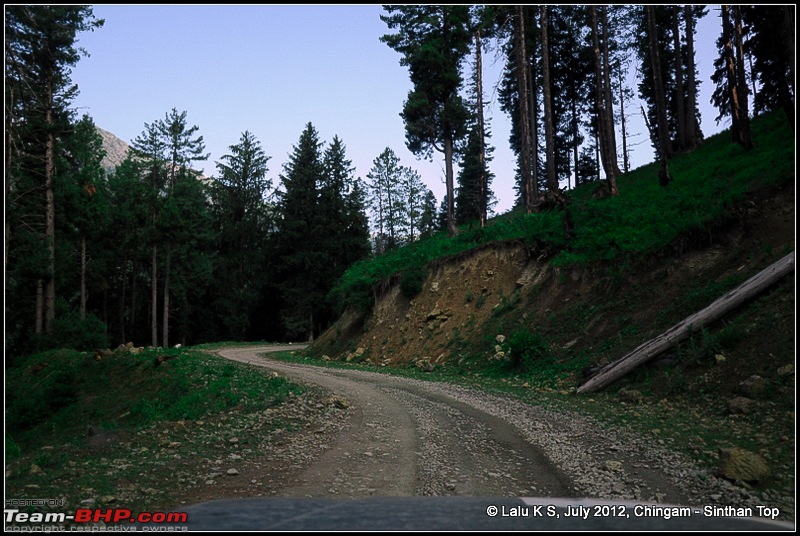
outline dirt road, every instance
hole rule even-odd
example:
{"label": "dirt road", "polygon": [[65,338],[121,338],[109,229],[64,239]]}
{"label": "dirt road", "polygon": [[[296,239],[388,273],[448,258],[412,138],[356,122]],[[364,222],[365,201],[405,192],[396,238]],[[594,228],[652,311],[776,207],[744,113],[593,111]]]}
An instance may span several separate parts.
{"label": "dirt road", "polygon": [[289,496],[340,497],[427,495],[463,495],[520,496],[544,494],[548,496],[571,496],[570,480],[549,461],[543,452],[524,438],[515,427],[503,420],[443,393],[433,384],[362,371],[331,369],[286,363],[260,356],[266,349],[220,350],[219,355],[232,360],[264,366],[294,380],[321,386],[348,402],[352,410],[345,427],[329,448],[304,470],[298,482],[287,483],[280,494]]}
{"label": "dirt road", "polygon": [[[750,508],[754,510],[765,501],[742,487],[719,478],[672,451],[662,440],[645,438],[629,430],[607,426],[571,411],[546,409],[516,400],[441,382],[415,380],[361,370],[349,370],[290,363],[269,357],[270,352],[299,348],[295,345],[222,349],[216,352],[226,359],[264,367],[291,380],[315,387],[283,404],[246,417],[234,416],[216,428],[226,435],[237,434],[240,439],[228,439],[215,458],[195,470],[198,478],[192,480],[176,509],[190,513],[190,527],[200,530],[498,530],[707,530],[761,528],[763,519],[702,515],[705,507]],[[668,514],[679,505],[693,508],[691,518],[645,513],[637,518],[633,509],[646,504]],[[618,514],[590,519],[576,517],[576,504],[587,505],[583,514],[605,505]],[[537,517],[526,507],[557,508],[555,517]],[[523,517],[495,517],[499,504],[504,510],[529,512]],[[274,419],[304,424],[274,430]],[[781,519],[794,520],[791,505],[781,507]],[[270,419],[271,425],[262,432],[262,418]]]}
{"label": "dirt road", "polygon": [[366,371],[336,369],[289,363],[269,358],[267,352],[298,348],[274,346],[219,350],[221,357],[268,368],[296,381],[320,386],[349,402],[348,415],[315,455],[297,464],[292,476],[274,484],[273,495],[307,497],[421,496],[426,495],[572,497],[650,501],[691,505],[748,503],[751,499],[725,481],[717,479],[657,444],[624,430],[603,428],[584,416],[547,410],[517,401],[448,384],[402,378]]}

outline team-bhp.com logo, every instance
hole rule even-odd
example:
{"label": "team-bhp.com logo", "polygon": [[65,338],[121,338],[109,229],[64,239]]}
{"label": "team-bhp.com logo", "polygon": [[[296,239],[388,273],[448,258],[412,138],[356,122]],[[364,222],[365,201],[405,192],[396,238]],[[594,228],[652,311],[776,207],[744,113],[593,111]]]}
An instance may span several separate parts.
{"label": "team-bhp.com logo", "polygon": [[4,514],[6,523],[30,523],[53,524],[78,523],[141,523],[167,524],[174,523],[186,523],[188,518],[187,512],[142,512],[134,515],[131,510],[122,508],[112,509],[93,509],[83,508],[77,509],[73,515],[58,512],[36,513],[22,512],[18,509],[6,508]]}

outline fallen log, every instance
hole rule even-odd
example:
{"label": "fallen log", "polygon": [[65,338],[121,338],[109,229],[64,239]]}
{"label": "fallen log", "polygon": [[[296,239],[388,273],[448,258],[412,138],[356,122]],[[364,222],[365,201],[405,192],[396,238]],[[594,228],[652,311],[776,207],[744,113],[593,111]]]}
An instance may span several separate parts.
{"label": "fallen log", "polygon": [[724,295],[702,310],[688,317],[663,333],[639,346],[621,358],[605,367],[576,390],[578,394],[595,392],[605,387],[654,357],[689,337],[693,332],[706,326],[742,304],[750,300],[777,281],[794,270],[794,251]]}

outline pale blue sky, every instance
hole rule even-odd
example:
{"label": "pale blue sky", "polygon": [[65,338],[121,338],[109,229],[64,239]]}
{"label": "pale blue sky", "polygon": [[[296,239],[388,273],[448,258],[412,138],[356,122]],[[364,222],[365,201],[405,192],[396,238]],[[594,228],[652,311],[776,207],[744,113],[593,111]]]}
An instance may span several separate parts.
{"label": "pale blue sky", "polygon": [[[322,142],[329,143],[336,134],[344,143],[359,177],[365,178],[377,156],[388,146],[397,154],[402,164],[417,169],[440,202],[445,192],[443,158],[435,153],[433,162],[420,161],[405,147],[405,129],[399,114],[411,86],[407,69],[399,64],[400,55],[378,39],[389,31],[379,17],[383,12],[381,5],[94,5],[95,16],[106,20],[103,28],[79,35],[79,44],[91,55],[80,60],[70,76],[81,92],[73,103],[79,114],[89,114],[100,127],[129,142],[142,133],[145,124],[164,117],[169,110],[186,111],[189,124],[198,126],[211,158],[200,166],[207,175],[215,175],[217,162],[247,129],[257,137],[270,159],[269,176],[277,186],[281,170],[308,121],[315,126]],[[496,210],[501,213],[513,205],[514,156],[508,148],[508,119],[500,109],[493,91],[503,62],[490,55],[485,58],[485,89],[495,151],[491,167],[495,177],[492,187],[499,202]],[[715,111],[708,104],[712,87],[709,78],[719,24],[718,14],[713,9],[698,25],[698,53],[704,133],[708,136],[726,126],[714,124]],[[634,167],[652,161],[652,148],[644,141],[633,158]],[[644,140],[644,131],[634,112],[633,128]]]}

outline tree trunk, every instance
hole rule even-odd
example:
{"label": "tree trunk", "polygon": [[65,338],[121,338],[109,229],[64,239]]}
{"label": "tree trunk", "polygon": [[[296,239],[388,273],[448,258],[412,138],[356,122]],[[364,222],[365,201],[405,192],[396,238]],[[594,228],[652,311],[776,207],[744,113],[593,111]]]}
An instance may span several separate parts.
{"label": "tree trunk", "polygon": [[546,178],[547,190],[550,192],[558,192],[558,178],[556,174],[555,161],[554,136],[554,129],[552,105],[549,57],[548,24],[548,7],[544,4],[541,8],[541,28],[542,50],[543,77],[545,128],[546,158],[546,168],[547,174]]}
{"label": "tree trunk", "polygon": [[119,308],[118,312],[119,324],[119,337],[120,343],[125,343],[126,336],[125,323],[126,322],[125,315],[125,299],[127,288],[127,283],[128,279],[127,274],[127,258],[123,258],[122,266],[123,266],[121,290],[119,300]]}
{"label": "tree trunk", "polygon": [[40,334],[43,332],[44,308],[44,284],[42,278],[36,280],[36,293],[35,316],[35,334]]}
{"label": "tree trunk", "polygon": [[686,149],[690,151],[694,150],[699,144],[698,138],[697,109],[696,97],[697,93],[696,76],[695,72],[696,68],[694,48],[694,18],[691,5],[684,5],[684,15],[686,27],[686,39],[687,43],[686,47],[687,67],[687,97],[685,123],[684,125],[687,145]]}
{"label": "tree trunk", "polygon": [[170,271],[171,249],[168,245],[165,261],[164,281],[163,302],[162,325],[162,332],[163,348],[169,348],[169,329],[170,307]]}
{"label": "tree trunk", "polygon": [[618,195],[618,190],[616,184],[616,177],[619,172],[616,162],[616,150],[612,145],[610,134],[613,130],[613,121],[610,115],[607,96],[608,88],[604,87],[607,79],[603,71],[608,69],[608,65],[603,65],[604,61],[600,44],[597,7],[593,6],[591,10],[592,16],[591,20],[595,79],[595,96],[597,115],[597,125],[600,149],[600,155],[607,182],[607,190],[610,195]]}
{"label": "tree trunk", "polygon": [[747,118],[742,116],[742,111],[747,109],[743,107],[741,102],[747,95],[742,93],[742,89],[739,84],[740,78],[737,72],[738,63],[737,58],[737,37],[731,21],[730,5],[722,5],[722,15],[723,37],[725,52],[725,59],[732,121],[731,132],[733,142],[738,144],[745,148],[749,148],[753,146],[747,134],[749,129],[744,126]]}
{"label": "tree trunk", "polygon": [[[5,200],[10,199],[11,185],[11,172],[13,145],[13,127],[14,119],[12,113],[14,106],[14,89],[9,87],[5,105],[6,109],[5,118],[6,137],[5,152],[5,175],[4,179],[5,185]],[[4,235],[5,239],[4,244],[4,289],[7,285],[7,267],[8,253],[11,236],[11,226],[9,218],[6,216],[5,221]]]}
{"label": "tree trunk", "polygon": [[476,102],[476,109],[478,126],[479,146],[479,161],[481,168],[481,175],[479,183],[479,212],[480,228],[485,227],[487,216],[487,188],[485,142],[485,128],[483,107],[482,70],[482,43],[480,29],[475,34],[476,64],[475,68]]}
{"label": "tree trunk", "polygon": [[531,167],[530,126],[529,120],[530,112],[528,108],[529,100],[529,88],[524,15],[524,6],[518,5],[516,9],[515,52],[518,93],[518,125],[520,178],[525,198],[524,200],[527,213],[532,213],[534,209],[534,199],[533,195]]}
{"label": "tree trunk", "polygon": [[[578,176],[579,148],[578,138],[579,130],[579,118],[577,108],[577,91],[574,86],[575,81],[572,79],[572,97],[570,100],[572,119],[573,138],[572,142],[573,162],[573,166],[575,177],[573,188],[577,186]],[[568,179],[567,189],[570,190],[569,179]]]}
{"label": "tree trunk", "polygon": [[578,394],[595,392],[603,388],[664,351],[676,345],[698,330],[708,325],[756,296],[777,281],[794,271],[794,252],[788,255],[726,294],[702,310],[688,317],[657,337],[646,342],[616,361],[603,368],[600,372],[577,389]]}
{"label": "tree trunk", "polygon": [[529,145],[530,153],[529,162],[533,200],[532,206],[536,209],[539,204],[538,153],[539,144],[538,117],[538,87],[535,74],[535,57],[532,56],[533,53],[529,51],[528,71],[527,76],[529,100],[528,99],[529,117],[530,117],[528,129],[530,133]]}
{"label": "tree trunk", "polygon": [[656,115],[656,123],[655,128],[658,141],[659,150],[662,161],[669,160],[672,156],[671,144],[668,132],[667,111],[666,107],[665,90],[661,70],[661,66],[658,47],[658,37],[654,5],[645,5],[646,12],[651,65],[653,75]]}
{"label": "tree trunk", "polygon": [[687,147],[686,130],[685,126],[686,122],[685,90],[684,86],[683,65],[683,54],[681,54],[681,46],[679,16],[681,9],[679,5],[673,5],[673,37],[675,53],[675,72],[676,94],[676,110],[677,150],[681,152],[685,151]]}
{"label": "tree trunk", "polygon": [[86,237],[81,237],[81,265],[80,288],[80,316],[81,320],[85,320],[86,314],[87,295],[86,282]]}
{"label": "tree trunk", "polygon": [[[793,110],[794,106],[795,84],[795,16],[795,5],[783,5],[784,19],[784,39],[787,50],[787,54],[789,70],[789,76],[787,82],[790,88],[791,101]],[[790,123],[793,125],[793,121]]]}
{"label": "tree trunk", "polygon": [[666,104],[664,93],[665,89],[662,81],[661,68],[658,48],[657,29],[655,13],[655,7],[648,4],[645,8],[651,64],[653,75],[656,115],[655,135],[651,132],[651,138],[653,138],[659,155],[660,165],[658,176],[660,186],[667,186],[672,180],[669,170],[668,162],[672,155],[668,130]]}
{"label": "tree trunk", "polygon": [[46,124],[47,132],[46,138],[45,171],[46,223],[46,238],[48,253],[47,278],[45,282],[45,317],[44,330],[46,334],[51,334],[54,328],[55,310],[55,200],[53,183],[55,171],[55,142],[52,128],[54,121],[52,113],[53,96],[51,87],[49,84],[47,98]]}
{"label": "tree trunk", "polygon": [[158,340],[157,289],[157,244],[152,246],[151,271],[151,338],[153,347],[158,347]]}
{"label": "tree trunk", "polygon": [[136,322],[137,314],[138,297],[137,286],[136,268],[134,267],[131,277],[131,313],[130,318],[129,325],[134,334],[139,333]]}
{"label": "tree trunk", "polygon": [[617,158],[615,125],[614,121],[612,92],[611,83],[611,67],[609,53],[609,26],[607,12],[607,6],[602,6],[602,12],[603,34],[603,56],[604,88],[604,94],[606,105],[607,122],[606,126],[608,131],[608,147],[610,162],[612,168],[614,172],[613,184],[610,184],[611,195],[618,195],[616,183],[616,179],[621,173],[618,164]]}
{"label": "tree trunk", "polygon": [[753,147],[752,137],[749,118],[748,93],[748,89],[745,72],[743,41],[743,32],[741,12],[740,6],[734,5],[733,12],[735,21],[736,63],[736,82],[740,98],[739,103],[740,108],[739,115],[743,139],[745,148],[749,149]]}
{"label": "tree trunk", "polygon": [[458,235],[458,229],[455,222],[454,195],[453,151],[453,141],[451,135],[447,134],[444,139],[444,146],[446,173],[446,187],[448,199],[447,208],[447,223],[448,235],[452,237]]}
{"label": "tree trunk", "polygon": [[622,137],[623,169],[626,174],[630,171],[630,164],[627,143],[627,133],[624,94],[624,88],[622,76],[622,69],[620,65],[618,70],[620,94],[620,109],[621,131]]}

